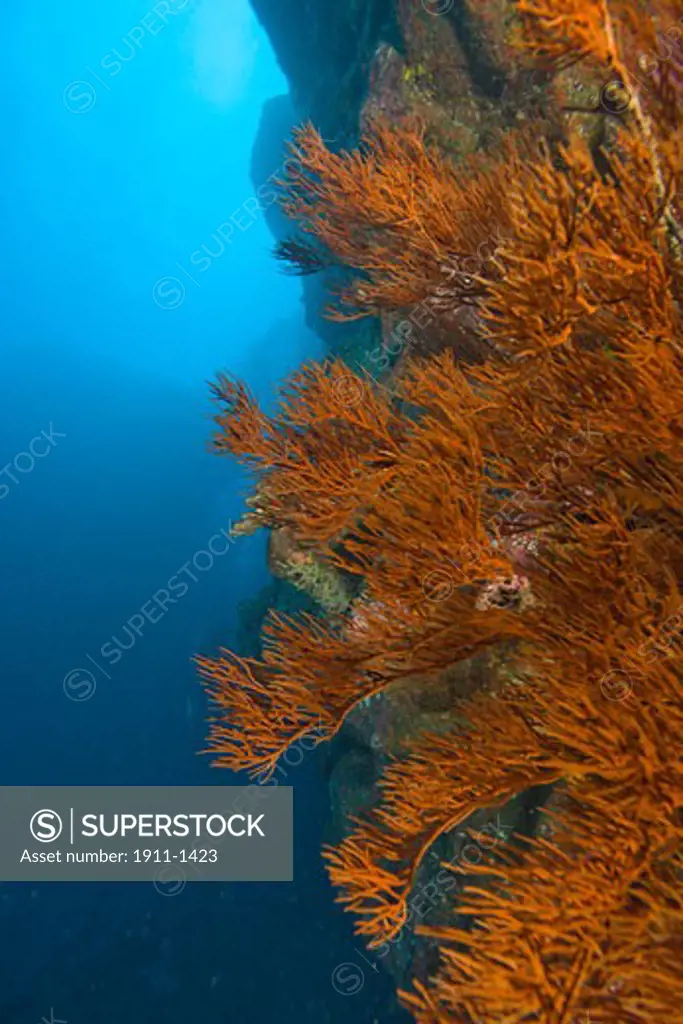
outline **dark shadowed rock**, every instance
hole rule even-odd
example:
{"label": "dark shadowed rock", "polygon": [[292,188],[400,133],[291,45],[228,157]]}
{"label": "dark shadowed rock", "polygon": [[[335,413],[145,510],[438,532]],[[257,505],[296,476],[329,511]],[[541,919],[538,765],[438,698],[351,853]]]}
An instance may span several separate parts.
{"label": "dark shadowed rock", "polygon": [[281,67],[289,82],[294,105],[300,118],[311,119],[330,140],[336,139],[343,144],[345,136],[354,136],[357,128],[358,114],[366,91],[369,64],[380,42],[397,40],[392,0],[346,0],[342,2],[327,0],[252,0],[252,6],[268,34]]}

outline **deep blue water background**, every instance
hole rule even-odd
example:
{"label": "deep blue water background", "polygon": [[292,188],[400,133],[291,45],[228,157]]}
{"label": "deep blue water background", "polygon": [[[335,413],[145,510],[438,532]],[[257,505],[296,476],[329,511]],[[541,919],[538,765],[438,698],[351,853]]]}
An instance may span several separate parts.
{"label": "deep blue water background", "polygon": [[[207,453],[210,405],[205,381],[222,368],[242,374],[266,402],[283,375],[320,348],[303,326],[299,284],[278,272],[264,218],[257,216],[193,282],[185,276],[192,255],[206,243],[218,252],[211,235],[255,191],[248,171],[263,101],[287,90],[271,50],[243,0],[170,0],[176,12],[160,22],[152,4],[126,0],[103,6],[76,0],[69,5],[13,5],[4,12],[2,303],[0,307],[0,466],[10,464],[42,432],[55,431],[56,443],[30,472],[1,476],[0,525],[0,781],[4,784],[227,784],[235,779],[195,755],[205,741],[204,700],[189,659],[220,636],[228,646],[235,638],[237,605],[267,582],[262,537],[241,542],[198,579],[105,675],[89,662],[159,588],[241,510],[246,482],[234,466]],[[0,890],[0,1023],[7,1024],[60,1020],[73,1024],[139,1024],[385,1021],[393,1020],[389,980],[365,961],[347,920],[333,904],[318,852],[327,800],[319,765],[312,754],[296,773],[296,882],[292,885],[191,884],[175,897],[163,896],[150,885],[1,885]],[[330,974],[343,961],[364,971],[363,989],[349,998],[334,991]],[[97,686],[89,700],[69,700],[62,683],[67,672],[86,666]],[[186,290],[176,309],[155,303],[155,283],[175,275]],[[183,295],[168,281],[156,295]]]}

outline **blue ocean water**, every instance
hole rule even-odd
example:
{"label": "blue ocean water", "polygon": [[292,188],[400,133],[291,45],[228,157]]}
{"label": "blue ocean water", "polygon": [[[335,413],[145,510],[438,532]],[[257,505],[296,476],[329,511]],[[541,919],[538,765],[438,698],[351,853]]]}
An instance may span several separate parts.
{"label": "blue ocean water", "polygon": [[[303,360],[320,354],[318,339],[304,327],[299,283],[282,275],[270,255],[272,239],[254,200],[249,162],[263,103],[288,88],[246,0],[124,0],[101,6],[74,0],[70,5],[14,5],[5,11],[2,302],[0,309],[0,530],[2,614],[0,625],[0,780],[3,785],[226,785],[236,780],[196,754],[205,742],[205,702],[190,659],[220,638],[228,647],[236,638],[238,604],[267,583],[263,537],[243,541],[202,571],[182,567],[241,511],[247,483],[235,466],[208,453],[210,405],[206,383],[220,369],[240,374],[266,403],[276,383]],[[292,885],[193,883],[171,897],[147,883],[0,885],[0,1021],[4,1024],[182,1024],[399,1021],[388,977],[352,937],[350,921],[335,907],[318,852],[328,803],[321,771],[313,755],[290,775],[296,790],[296,880]],[[156,623],[131,636],[125,623],[180,571],[187,586]],[[345,965],[346,992],[331,982],[338,965]]]}

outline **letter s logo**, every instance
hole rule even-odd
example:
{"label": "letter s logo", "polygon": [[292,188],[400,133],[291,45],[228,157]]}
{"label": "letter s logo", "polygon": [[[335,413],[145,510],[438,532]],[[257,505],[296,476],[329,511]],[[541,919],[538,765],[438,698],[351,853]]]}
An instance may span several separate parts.
{"label": "letter s logo", "polygon": [[30,823],[30,830],[32,835],[37,841],[44,842],[51,842],[55,840],[60,836],[63,826],[62,820],[57,812],[49,809],[41,809],[32,816]]}

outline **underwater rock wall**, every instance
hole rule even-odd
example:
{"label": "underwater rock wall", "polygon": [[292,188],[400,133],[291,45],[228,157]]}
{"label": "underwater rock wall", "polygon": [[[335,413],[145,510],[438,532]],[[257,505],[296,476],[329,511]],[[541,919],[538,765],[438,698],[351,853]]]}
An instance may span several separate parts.
{"label": "underwater rock wall", "polygon": [[252,6],[268,34],[278,60],[290,84],[291,96],[300,120],[311,120],[331,142],[335,138],[342,144],[355,135],[359,112],[367,86],[370,61],[382,41],[397,42],[393,0],[347,0],[335,3],[322,0],[252,0]]}
{"label": "underwater rock wall", "polygon": [[[398,44],[401,37],[395,21],[393,0],[349,0],[345,3],[331,3],[327,0],[311,0],[295,3],[290,0],[252,0],[252,6],[269,36],[275,53],[290,86],[290,97],[280,97],[265,104],[252,162],[252,179],[256,190],[286,161],[287,144],[294,126],[308,121],[314,123],[331,145],[337,147],[353,147],[357,137],[362,107],[366,100],[371,77],[371,66],[378,48],[392,42]],[[353,359],[353,348],[370,346],[378,335],[379,325],[366,325],[364,330],[334,323],[320,316],[329,300],[326,280],[323,275],[302,279],[303,297],[307,327],[320,336],[328,351],[342,353]],[[287,238],[292,229],[274,205],[266,214],[276,243]]]}

